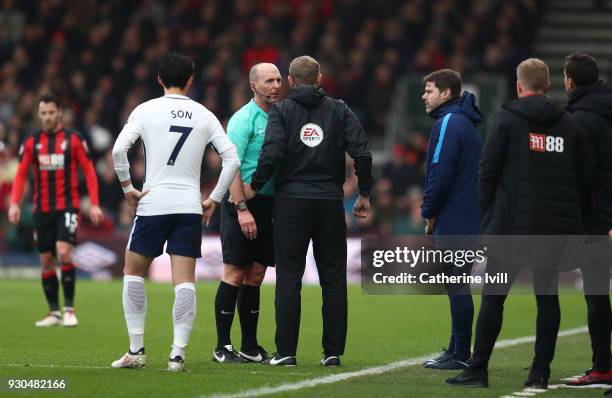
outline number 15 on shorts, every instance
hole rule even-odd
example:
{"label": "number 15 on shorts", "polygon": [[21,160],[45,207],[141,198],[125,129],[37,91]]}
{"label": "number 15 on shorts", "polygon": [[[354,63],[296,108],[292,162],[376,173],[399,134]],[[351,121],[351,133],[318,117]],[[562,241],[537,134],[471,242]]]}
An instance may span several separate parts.
{"label": "number 15 on shorts", "polygon": [[75,234],[78,224],[78,213],[73,213],[67,212],[64,214],[65,218],[65,225],[71,234]]}

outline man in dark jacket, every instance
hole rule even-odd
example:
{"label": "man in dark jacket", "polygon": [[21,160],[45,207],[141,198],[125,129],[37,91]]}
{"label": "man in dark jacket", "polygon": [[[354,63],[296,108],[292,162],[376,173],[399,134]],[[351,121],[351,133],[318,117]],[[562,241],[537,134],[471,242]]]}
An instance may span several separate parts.
{"label": "man in dark jacket", "polygon": [[[456,72],[447,68],[433,72],[424,78],[425,90],[423,97],[427,113],[436,121],[429,142],[426,182],[422,208],[422,215],[427,221],[426,233],[440,235],[477,235],[480,221],[480,211],[478,203],[478,167],[482,152],[482,139],[476,125],[482,121],[482,116],[475,103],[475,96],[468,92],[461,94],[461,76]],[[474,307],[468,284],[460,285],[447,286],[451,312],[451,336],[448,348],[439,356],[425,363],[425,367],[437,369],[465,369],[470,353]],[[444,270],[453,274],[465,273],[470,275],[471,265],[460,268],[454,267]]]}
{"label": "man in dark jacket", "polygon": [[[564,82],[568,97],[567,110],[572,113],[585,128],[590,141],[595,150],[595,175],[594,184],[585,210],[584,219],[585,233],[593,235],[607,235],[612,228],[612,84],[600,81],[598,65],[594,57],[584,54],[571,54],[565,59]],[[567,383],[576,386],[601,383],[612,384],[612,372],[610,366],[610,349],[612,325],[612,318],[609,294],[610,265],[607,261],[603,262],[596,258],[592,258],[581,269],[583,277],[585,297],[588,310],[588,324],[593,354],[593,368],[580,378]]]}
{"label": "man in dark jacket", "polygon": [[[506,102],[494,121],[486,143],[480,171],[480,205],[482,213],[481,233],[495,235],[539,235],[580,234],[581,227],[579,183],[588,179],[587,170],[582,168],[588,148],[580,126],[573,116],[545,95],[550,87],[548,66],[542,61],[534,58],[523,61],[517,68],[517,99]],[[521,269],[489,255],[486,272],[490,275],[500,272],[507,273],[508,282],[502,286],[485,284],[477,323],[474,352],[468,367],[459,375],[446,381],[450,385],[488,387],[488,364],[494,345],[502,326],[503,306],[508,291]],[[537,308],[535,355],[525,386],[530,387],[546,388],[560,323],[560,311],[557,293],[557,269],[551,268],[533,269]],[[549,250],[546,257],[555,257]]]}
{"label": "man in dark jacket", "polygon": [[343,185],[345,177],[345,152],[353,158],[359,182],[359,194],[353,213],[356,217],[365,218],[370,211],[369,194],[373,181],[371,173],[372,160],[367,137],[357,118],[344,102],[327,96],[324,90],[319,87],[321,77],[319,63],[311,57],[303,56],[293,60],[290,65],[288,78],[291,89],[288,98],[273,105],[270,109],[265,139],[251,186],[254,191],[260,190],[276,170],[276,198],[274,220],[274,240],[276,264],[276,355],[265,363],[272,365],[294,366],[299,332],[301,299],[300,294],[307,250],[311,239],[323,294],[323,340],[324,356],[321,362],[322,366],[340,366],[340,357],[344,352],[347,329],[346,234],[343,202]]}

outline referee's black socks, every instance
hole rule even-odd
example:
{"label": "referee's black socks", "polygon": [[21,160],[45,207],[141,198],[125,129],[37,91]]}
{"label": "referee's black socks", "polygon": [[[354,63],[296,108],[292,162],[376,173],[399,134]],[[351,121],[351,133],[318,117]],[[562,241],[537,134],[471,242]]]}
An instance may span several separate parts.
{"label": "referee's black socks", "polygon": [[260,286],[241,285],[238,297],[238,310],[242,333],[241,351],[246,352],[250,352],[256,350],[258,346],[257,337],[257,329],[260,305]]}
{"label": "referee's black socks", "polygon": [[215,315],[218,341],[217,348],[220,348],[226,345],[231,345],[231,340],[230,333],[234,315],[239,288],[221,281],[218,288],[215,300]]}

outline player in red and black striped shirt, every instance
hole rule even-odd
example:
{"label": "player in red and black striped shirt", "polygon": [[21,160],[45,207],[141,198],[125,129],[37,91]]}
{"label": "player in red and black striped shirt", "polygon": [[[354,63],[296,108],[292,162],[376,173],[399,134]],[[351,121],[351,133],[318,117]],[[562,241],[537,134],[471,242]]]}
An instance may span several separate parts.
{"label": "player in red and black striped shirt", "polygon": [[[20,162],[13,186],[9,211],[9,221],[14,224],[19,224],[20,212],[19,204],[31,164],[34,171],[34,219],[35,227],[34,238],[37,243],[41,262],[42,284],[51,312],[40,321],[36,322],[36,327],[43,327],[59,325],[76,326],[78,322],[74,313],[73,305],[76,271],[73,262],[73,252],[79,220],[80,197],[78,190],[78,169],[84,173],[91,204],[89,215],[95,226],[103,220],[103,214],[99,206],[98,191],[98,183],[93,164],[89,156],[86,143],[78,132],[64,128],[61,122],[62,111],[57,98],[51,95],[42,95],[38,101],[38,114],[43,130],[29,136],[25,140],[20,149]],[[65,299],[63,317],[60,311],[58,298],[59,282],[55,273],[55,256],[61,269],[61,281]]]}

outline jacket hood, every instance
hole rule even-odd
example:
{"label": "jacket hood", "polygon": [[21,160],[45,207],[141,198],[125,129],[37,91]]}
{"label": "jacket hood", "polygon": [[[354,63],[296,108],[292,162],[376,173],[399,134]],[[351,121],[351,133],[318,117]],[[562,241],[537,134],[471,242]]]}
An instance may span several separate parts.
{"label": "jacket hood", "polygon": [[549,97],[544,95],[534,95],[515,99],[508,101],[502,105],[502,108],[507,110],[535,124],[546,124],[554,122],[562,116],[564,112],[562,105],[556,102]]}
{"label": "jacket hood", "polygon": [[578,88],[569,95],[568,106],[568,111],[584,110],[596,113],[607,119],[612,120],[612,83],[600,81],[599,82],[583,87]]}
{"label": "jacket hood", "polygon": [[308,108],[314,108],[319,106],[321,102],[325,99],[326,95],[325,90],[318,86],[298,86],[291,89],[287,97],[295,101]]}
{"label": "jacket hood", "polygon": [[483,121],[483,116],[476,104],[476,99],[475,95],[465,90],[461,96],[461,97],[451,100],[441,105],[430,113],[430,117],[437,120],[449,113],[461,114],[468,118],[475,125]]}

